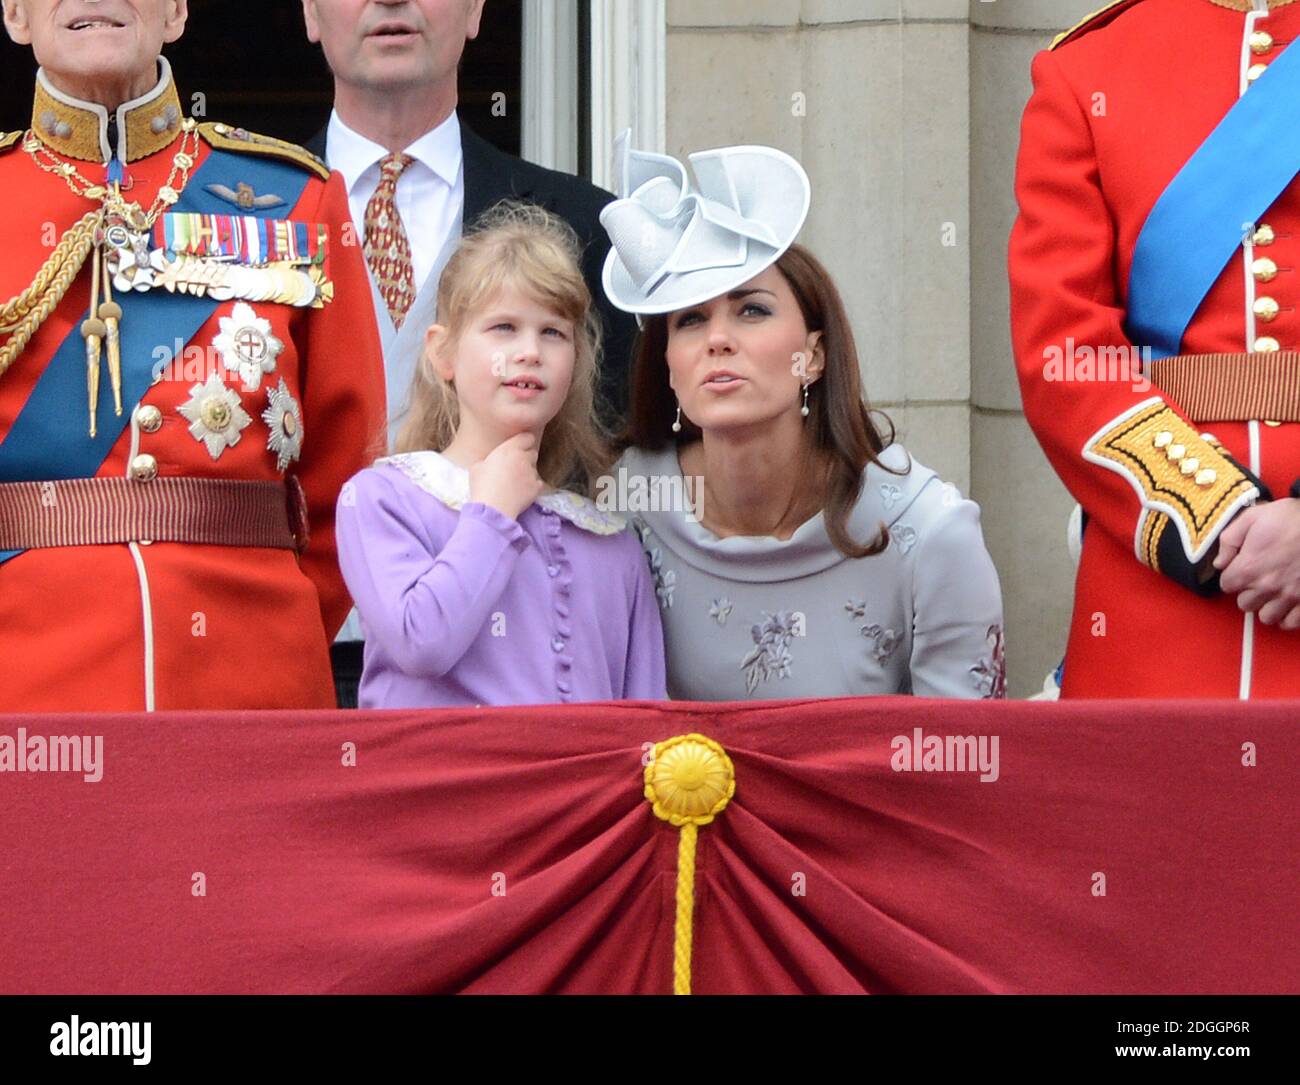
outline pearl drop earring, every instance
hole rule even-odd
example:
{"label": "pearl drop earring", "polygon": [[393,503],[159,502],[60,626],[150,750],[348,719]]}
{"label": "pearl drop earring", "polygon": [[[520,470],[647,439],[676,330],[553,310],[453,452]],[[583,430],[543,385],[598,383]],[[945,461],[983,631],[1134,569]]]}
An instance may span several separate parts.
{"label": "pearl drop earring", "polygon": [[810,411],[808,404],[809,384],[803,384],[803,400],[801,410],[801,415],[806,418],[809,415]]}
{"label": "pearl drop earring", "polygon": [[681,409],[680,404],[678,401],[676,413],[676,416],[671,428],[674,433],[678,433],[682,430],[681,420]]}

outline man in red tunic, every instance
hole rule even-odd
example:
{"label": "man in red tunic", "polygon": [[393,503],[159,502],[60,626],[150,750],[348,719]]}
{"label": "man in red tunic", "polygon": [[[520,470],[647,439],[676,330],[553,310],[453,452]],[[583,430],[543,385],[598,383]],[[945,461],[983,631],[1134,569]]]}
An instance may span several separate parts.
{"label": "man in red tunic", "polygon": [[1294,109],[1300,95],[1300,3],[1289,0],[1117,0],[1057,40],[1033,62],[1034,92],[1024,114],[1016,187],[1020,211],[1010,243],[1012,332],[1026,416],[1057,472],[1084,509],[1086,524],[1062,689],[1063,697],[1300,697],[1300,504],[1292,487],[1300,473],[1300,184],[1300,148]]}
{"label": "man in red tunic", "polygon": [[331,707],[334,701],[327,647],[350,606],[336,563],[332,514],[343,482],[362,467],[384,427],[383,382],[375,323],[362,255],[343,229],[350,215],[341,181],[299,147],[185,116],[161,46],[181,36],[187,14],[185,0],[2,0],[6,28],[14,41],[32,46],[40,65],[30,130],[0,137],[0,487],[0,712]]}

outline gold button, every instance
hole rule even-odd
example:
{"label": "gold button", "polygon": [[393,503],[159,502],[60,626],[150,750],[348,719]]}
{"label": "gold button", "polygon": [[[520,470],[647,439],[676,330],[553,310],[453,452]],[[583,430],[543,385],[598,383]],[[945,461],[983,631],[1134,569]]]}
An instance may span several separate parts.
{"label": "gold button", "polygon": [[1254,31],[1250,37],[1250,47],[1252,52],[1256,55],[1261,55],[1271,50],[1274,45],[1274,39],[1270,33],[1263,31]]}
{"label": "gold button", "polygon": [[1272,227],[1267,224],[1260,224],[1256,229],[1252,238],[1254,246],[1267,246],[1272,244],[1275,239],[1275,233]]}
{"label": "gold button", "polygon": [[1177,462],[1185,456],[1186,452],[1185,446],[1178,444],[1172,444],[1166,450],[1167,457],[1173,462]]}
{"label": "gold button", "polygon": [[1265,420],[1264,423],[1267,426],[1275,428],[1280,426],[1282,423],[1279,421]]}
{"label": "gold button", "polygon": [[225,401],[220,399],[208,399],[203,402],[200,411],[200,419],[208,429],[218,433],[227,428],[231,421],[231,412],[229,404]]}
{"label": "gold button", "polygon": [[1278,269],[1276,263],[1267,257],[1254,260],[1251,266],[1254,277],[1260,282],[1269,282],[1277,275]]}
{"label": "gold button", "polygon": [[1261,296],[1254,301],[1253,308],[1254,314],[1265,323],[1271,322],[1276,318],[1280,310],[1278,302],[1273,297]]}
{"label": "gold button", "polygon": [[1252,83],[1256,80],[1267,70],[1268,66],[1262,63],[1258,63],[1251,66],[1248,70],[1246,74],[1247,81]]}
{"label": "gold button", "polygon": [[1179,468],[1181,473],[1186,476],[1194,475],[1200,467],[1199,460],[1194,457],[1187,457],[1181,461]]}
{"label": "gold button", "polygon": [[1155,435],[1154,442],[1156,448],[1164,448],[1173,443],[1173,435],[1171,431],[1160,431]]}
{"label": "gold button", "polygon": [[1269,353],[1280,351],[1280,344],[1274,337],[1264,336],[1256,339],[1253,346],[1254,352]]}
{"label": "gold button", "polygon": [[1214,484],[1217,478],[1216,472],[1212,469],[1206,468],[1197,472],[1195,479],[1197,485],[1203,487],[1208,487]]}
{"label": "gold button", "polygon": [[132,479],[141,482],[147,482],[152,480],[157,476],[158,470],[156,458],[148,454],[140,454],[133,458],[130,465],[130,475]]}
{"label": "gold button", "polygon": [[161,410],[153,405],[142,405],[137,409],[136,418],[140,429],[147,433],[157,432],[161,427],[163,419]]}

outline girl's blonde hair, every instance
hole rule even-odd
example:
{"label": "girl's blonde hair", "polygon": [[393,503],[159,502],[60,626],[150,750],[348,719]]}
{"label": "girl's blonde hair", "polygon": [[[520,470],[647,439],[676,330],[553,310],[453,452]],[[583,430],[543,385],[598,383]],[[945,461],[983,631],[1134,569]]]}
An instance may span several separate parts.
{"label": "girl's blonde hair", "polygon": [[[562,408],[544,429],[538,461],[538,474],[549,486],[592,494],[597,478],[608,468],[610,448],[597,422],[594,406],[601,327],[580,267],[581,245],[570,224],[538,205],[517,201],[500,201],[477,219],[449,260],[438,284],[437,321],[448,329],[440,349],[453,353],[470,321],[503,289],[513,287],[574,325],[575,364],[571,386]],[[396,453],[446,449],[459,426],[459,406],[454,386],[434,375],[428,356],[422,356],[411,390],[409,413],[396,438]]]}

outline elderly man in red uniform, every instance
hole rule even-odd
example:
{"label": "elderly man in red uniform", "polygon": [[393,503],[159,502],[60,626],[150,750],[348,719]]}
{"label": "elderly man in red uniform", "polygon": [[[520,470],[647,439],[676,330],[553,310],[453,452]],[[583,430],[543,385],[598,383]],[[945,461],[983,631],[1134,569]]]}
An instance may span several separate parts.
{"label": "elderly man in red uniform", "polygon": [[1083,507],[1086,525],[1062,689],[1063,697],[1300,697],[1300,441],[1300,131],[1300,3],[1289,0],[1118,0],[1057,39],[1033,64],[1034,92],[1024,114],[1016,188],[1020,211],[1009,246],[1013,337],[1026,415],[1057,472]]}
{"label": "elderly man in red uniform", "polygon": [[40,64],[30,130],[0,136],[0,577],[0,712],[328,707],[334,703],[327,647],[350,606],[334,558],[333,509],[344,480],[363,466],[384,425],[382,370],[361,249],[346,244],[347,200],[340,181],[302,149],[240,130],[186,118],[161,47],[181,35],[187,15],[185,0],[2,0],[6,30],[17,43],[31,45]]}

